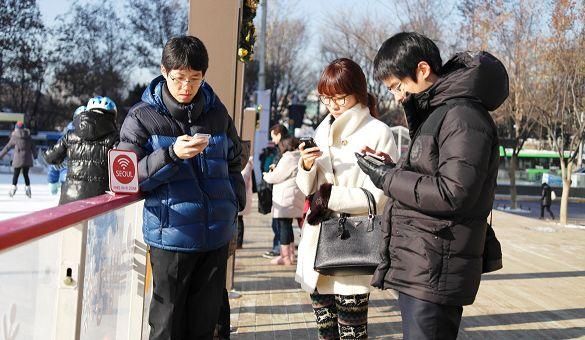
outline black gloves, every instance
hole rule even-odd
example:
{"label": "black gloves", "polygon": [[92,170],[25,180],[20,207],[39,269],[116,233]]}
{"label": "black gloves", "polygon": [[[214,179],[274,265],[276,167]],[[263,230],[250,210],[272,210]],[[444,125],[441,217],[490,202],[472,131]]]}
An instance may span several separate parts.
{"label": "black gloves", "polygon": [[318,191],[314,194],[312,196],[310,200],[310,208],[309,212],[307,216],[307,222],[312,225],[317,225],[328,218],[332,212],[328,207],[328,202],[331,194],[332,188],[332,183],[325,183],[320,186]]}
{"label": "black gloves", "polygon": [[386,175],[390,173],[395,167],[395,163],[384,163],[380,161],[370,158],[372,156],[365,156],[359,153],[355,153],[357,160],[358,165],[364,173],[368,175],[373,183],[377,188],[382,189]]}

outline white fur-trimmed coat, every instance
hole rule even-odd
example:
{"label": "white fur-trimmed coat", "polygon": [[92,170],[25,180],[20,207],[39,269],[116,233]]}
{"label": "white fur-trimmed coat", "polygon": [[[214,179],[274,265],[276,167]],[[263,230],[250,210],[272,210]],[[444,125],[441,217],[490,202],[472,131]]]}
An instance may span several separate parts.
{"label": "white fur-trimmed coat", "polygon": [[[324,154],[316,160],[310,171],[304,170],[301,160],[298,164],[297,185],[306,196],[315,193],[322,183],[333,183],[328,208],[336,212],[343,212],[353,215],[367,215],[368,201],[360,187],[369,190],[377,201],[377,211],[381,214],[388,199],[381,190],[375,187],[367,175],[363,173],[357,164],[354,152],[359,152],[364,145],[376,150],[387,152],[396,162],[397,148],[391,130],[386,124],[372,117],[367,107],[359,103],[340,115],[330,126],[330,116],[326,117],[316,130],[314,140]],[[305,222],[298,250],[298,260],[295,278],[307,292],[313,293],[316,288],[320,294],[336,294],[345,295],[364,294],[369,292],[371,275],[339,276],[323,276],[313,270],[320,225],[311,225]]]}

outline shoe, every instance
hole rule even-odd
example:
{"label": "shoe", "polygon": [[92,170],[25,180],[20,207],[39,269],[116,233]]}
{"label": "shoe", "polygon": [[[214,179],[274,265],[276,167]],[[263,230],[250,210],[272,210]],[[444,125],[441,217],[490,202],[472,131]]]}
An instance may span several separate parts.
{"label": "shoe", "polygon": [[17,190],[17,186],[15,185],[13,185],[11,189],[10,189],[8,194],[9,194],[10,197],[13,197],[15,194]]}
{"label": "shoe", "polygon": [[280,253],[275,252],[272,250],[270,251],[268,251],[263,254],[262,255],[263,258],[272,259],[272,258],[280,256]]}
{"label": "shoe", "polygon": [[281,245],[281,255],[272,259],[270,263],[274,265],[289,265],[294,264],[291,262],[290,255],[290,251],[291,245]]}
{"label": "shoe", "polygon": [[31,190],[30,186],[26,186],[25,189],[25,193],[28,198],[31,198]]}

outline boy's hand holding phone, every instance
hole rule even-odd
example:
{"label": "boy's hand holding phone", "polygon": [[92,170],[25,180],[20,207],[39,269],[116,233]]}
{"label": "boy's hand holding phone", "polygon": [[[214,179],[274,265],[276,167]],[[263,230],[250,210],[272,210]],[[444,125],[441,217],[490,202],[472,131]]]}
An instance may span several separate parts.
{"label": "boy's hand holding phone", "polygon": [[188,159],[194,157],[203,151],[207,146],[209,142],[209,135],[200,134],[196,134],[195,136],[184,135],[177,137],[176,141],[173,145],[173,151],[179,158],[184,159]]}

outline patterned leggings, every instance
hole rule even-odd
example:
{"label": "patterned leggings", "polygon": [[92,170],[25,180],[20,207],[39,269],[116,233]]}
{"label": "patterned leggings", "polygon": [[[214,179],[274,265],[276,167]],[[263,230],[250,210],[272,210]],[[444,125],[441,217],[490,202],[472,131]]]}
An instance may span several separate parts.
{"label": "patterned leggings", "polygon": [[367,321],[369,294],[349,295],[323,295],[316,293],[311,295],[313,309],[316,317],[319,339],[363,339],[367,338]]}

